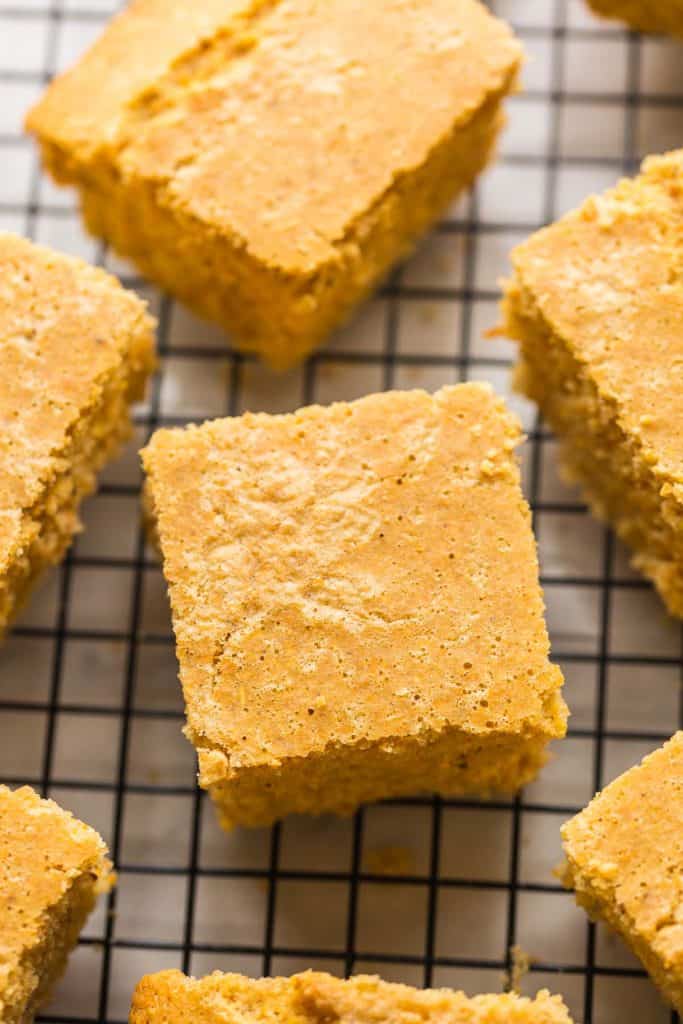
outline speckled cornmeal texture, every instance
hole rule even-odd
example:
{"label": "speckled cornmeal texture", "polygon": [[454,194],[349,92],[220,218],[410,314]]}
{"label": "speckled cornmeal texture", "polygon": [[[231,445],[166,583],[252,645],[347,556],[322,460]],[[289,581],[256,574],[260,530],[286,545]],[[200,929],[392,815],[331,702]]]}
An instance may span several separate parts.
{"label": "speckled cornmeal texture", "polygon": [[177,971],[171,970],[144,977],[133,995],[130,1024],[262,1024],[415,1024],[419,1021],[431,1024],[573,1024],[560,997],[541,991],[534,1001],[511,994],[484,995],[471,998],[448,989],[420,990],[404,985],[385,982],[376,977],[363,976],[342,980],[323,973],[307,972],[287,978],[250,979],[239,975],[215,973],[202,979],[189,978]]}
{"label": "speckled cornmeal texture", "polygon": [[597,14],[625,21],[631,28],[645,32],[656,32],[667,33],[678,36],[683,36],[683,0],[587,0]]}
{"label": "speckled cornmeal texture", "polygon": [[534,542],[513,451],[520,438],[518,423],[485,385],[447,387],[433,396],[421,391],[378,393],[349,404],[310,407],[287,416],[247,415],[180,430],[159,430],[143,454],[151,514],[155,519],[170,593],[187,717],[187,734],[199,751],[200,783],[211,790],[225,824],[263,825],[292,812],[350,812],[361,802],[395,794],[432,790],[448,793],[515,789],[537,774],[548,739],[564,734],[566,709],[560,695],[561,671],[550,663]]}
{"label": "speckled cornmeal texture", "polygon": [[580,483],[596,515],[610,521],[619,535],[634,551],[634,565],[653,581],[672,614],[683,618],[683,151],[647,160],[639,177],[621,182],[616,189],[589,199],[580,209],[533,236],[513,253],[514,278],[508,286],[504,306],[506,333],[521,342],[517,386],[536,402],[561,441],[560,455],[567,477]]}
{"label": "speckled cornmeal texture", "polygon": [[499,103],[514,84],[522,50],[509,31],[476,0],[188,0],[136,0],[112,24],[76,68],[57,80],[28,118],[28,128],[39,137],[46,166],[58,181],[79,185],[87,227],[137,263],[145,274],[208,318],[223,324],[242,348],[255,351],[278,369],[294,363],[325,337],[487,163],[502,122]]}
{"label": "speckled cornmeal texture", "polygon": [[668,743],[610,784],[582,812],[563,827],[562,834],[567,861],[564,880],[567,886],[575,889],[577,901],[595,919],[603,919],[620,934],[639,958],[668,1001],[683,1014],[683,732],[678,732]]}
{"label": "speckled cornmeal texture", "polygon": [[67,957],[74,945],[99,892],[108,890],[113,882],[105,845],[97,833],[50,800],[43,800],[28,786],[14,791],[0,785],[0,1023],[5,1024],[29,1024],[38,1008],[48,997],[52,987],[64,970]]}
{"label": "speckled cornmeal texture", "polygon": [[123,290],[115,279],[102,271],[11,235],[0,234],[0,521],[0,636],[21,606],[40,571],[60,560],[79,525],[78,510],[81,499],[95,488],[97,470],[113,455],[130,432],[129,404],[142,396],[145,380],[153,365],[153,324],[142,301]]}

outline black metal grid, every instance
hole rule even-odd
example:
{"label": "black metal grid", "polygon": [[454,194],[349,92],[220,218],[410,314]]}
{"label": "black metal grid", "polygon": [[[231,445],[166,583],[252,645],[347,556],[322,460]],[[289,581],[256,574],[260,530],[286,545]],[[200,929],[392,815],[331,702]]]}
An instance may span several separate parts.
{"label": "black metal grid", "polygon": [[[548,792],[480,805],[472,800],[410,799],[389,802],[409,832],[420,821],[422,865],[392,876],[371,871],[365,863],[367,836],[376,823],[376,808],[363,810],[342,827],[346,862],[328,870],[324,856],[299,868],[290,851],[326,834],[288,823],[259,836],[257,853],[235,866],[208,861],[204,855],[212,812],[193,783],[191,767],[173,780],[136,773],[136,729],[170,727],[179,733],[183,715],[176,697],[139,699],[150,678],[148,657],[172,660],[171,632],[147,621],[159,571],[139,528],[128,548],[101,555],[75,545],[53,582],[45,618],[19,624],[0,659],[0,777],[9,784],[29,783],[77,809],[90,798],[107,800],[101,823],[121,877],[105,911],[80,944],[91,957],[78,972],[69,974],[56,1009],[43,1019],[67,1023],[121,1020],[130,989],[123,981],[164,965],[199,973],[217,966],[267,974],[312,965],[347,973],[369,967],[418,984],[461,984],[469,990],[499,989],[513,965],[513,946],[526,943],[529,915],[521,903],[531,894],[543,899],[536,912],[546,918],[550,948],[555,899],[568,900],[548,871],[541,880],[528,876],[525,831],[540,821],[559,823],[578,810],[584,800],[549,799]],[[509,356],[482,352],[476,344],[478,313],[494,304],[498,291],[478,281],[479,251],[489,238],[521,237],[558,215],[560,174],[569,167],[612,175],[633,170],[643,147],[660,150],[671,144],[670,127],[643,129],[643,111],[678,112],[683,106],[683,80],[649,92],[642,73],[645,42],[616,28],[575,22],[579,2],[499,0],[495,9],[510,16],[527,48],[545,47],[550,77],[515,101],[518,116],[549,115],[546,147],[504,151],[500,167],[538,169],[542,191],[537,219],[518,218],[510,195],[510,217],[486,217],[479,188],[437,232],[461,247],[458,286],[412,282],[401,268],[381,291],[381,345],[356,346],[341,341],[315,355],[286,387],[290,407],[322,398],[328,369],[339,375],[336,398],[351,390],[409,385],[412,372],[432,383],[496,375],[509,366]],[[615,758],[625,766],[667,737],[683,719],[683,635],[672,646],[670,626],[641,650],[618,645],[613,634],[619,593],[640,602],[651,621],[663,616],[644,582],[618,569],[619,549],[607,529],[591,534],[600,554],[592,571],[575,571],[570,553],[563,571],[546,571],[543,559],[543,523],[564,517],[589,520],[576,495],[543,485],[552,463],[552,441],[540,422],[531,423],[525,463],[527,489],[541,536],[543,580],[549,592],[588,594],[593,646],[560,629],[554,632],[554,656],[577,682],[570,689],[586,706],[568,735],[585,749],[590,778],[587,797],[615,772],[605,763],[610,750],[628,748]],[[570,958],[548,955],[542,943],[524,985],[530,990],[544,984],[567,994],[578,1020],[589,1022],[665,1020],[638,966],[604,961],[598,931],[581,918],[582,949]],[[97,29],[104,19],[106,3],[89,7],[64,0],[9,4],[0,2],[0,53],[10,51],[1,38],[42,35],[41,60],[28,69],[12,59],[0,71],[0,97],[14,103],[12,90],[40,88],[60,66],[60,45],[70,26]],[[159,425],[186,421],[187,415],[164,407],[163,389],[170,365],[206,367],[223,378],[222,409],[206,408],[205,416],[240,412],[253,364],[212,341],[173,340],[173,303],[159,300],[159,349],[164,367],[137,422],[141,442]],[[133,799],[183,800],[187,832],[183,857],[167,859],[168,833],[158,836],[158,855],[128,856],[126,814]],[[451,869],[446,837],[459,815],[498,815],[508,831],[491,833],[491,842],[504,847],[504,871],[488,877]],[[319,883],[343,893],[337,936],[330,942],[278,937],[278,924],[293,893]],[[22,199],[0,199],[0,224],[41,239],[41,224],[75,223],[74,207],[46,193],[35,155]],[[198,927],[207,910],[202,885],[242,882],[260,895],[258,936],[250,926],[229,928],[218,940]],[[571,107],[618,108],[624,126],[620,153],[573,152],[563,139],[563,114]],[[450,897],[472,896],[472,904],[455,904],[454,924],[470,929],[472,908],[488,894],[502,897],[496,955],[451,950],[442,933]],[[116,737],[109,773],[97,778],[63,770],[62,728],[66,720],[85,730],[105,722]],[[642,673],[643,683],[666,688],[666,707],[654,726],[610,720],[610,689],[619,670]],[[625,74],[620,90],[575,90],[566,83],[574,43],[618,45]],[[457,323],[459,341],[449,353],[404,350],[399,333],[412,304],[447,306]],[[126,594],[117,626],[79,622],[73,612],[83,573],[123,574]],[[386,892],[395,903],[423,900],[419,933],[396,947],[387,925],[386,944],[364,942],[368,921],[387,908]],[[127,885],[134,878],[139,887],[167,884],[177,914],[170,932],[131,916]],[[84,664],[71,655],[78,648],[116,652],[112,699],[71,693]],[[140,487],[136,472],[123,479],[107,475],[98,498],[129,511]],[[14,129],[0,131],[0,182],[14,174],[11,155],[30,146]],[[333,915],[306,895],[298,912],[305,917]],[[156,672],[154,684],[177,690],[173,672]],[[19,745],[33,754],[16,769],[9,757]],[[624,1001],[599,986],[611,979],[622,984]],[[85,1003],[77,994],[87,972],[95,976]],[[29,664],[16,687],[10,681],[20,665]],[[126,272],[125,283],[138,288],[143,282]],[[165,613],[162,600],[151,618],[158,622]],[[116,969],[121,954],[130,955],[126,969]],[[107,252],[99,248],[96,259],[107,264]],[[112,530],[124,516],[114,512]],[[122,918],[136,927],[119,929]]]}

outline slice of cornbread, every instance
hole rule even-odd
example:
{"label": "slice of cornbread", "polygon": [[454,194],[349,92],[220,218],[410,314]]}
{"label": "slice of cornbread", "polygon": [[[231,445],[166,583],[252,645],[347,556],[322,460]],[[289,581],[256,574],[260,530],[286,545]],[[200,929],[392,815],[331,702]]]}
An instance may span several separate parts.
{"label": "slice of cornbread", "polygon": [[5,1024],[29,1024],[39,1006],[43,1004],[66,966],[67,957],[73,947],[98,894],[109,889],[114,879],[104,843],[96,832],[50,800],[43,800],[28,786],[14,791],[0,785],[0,1023]]}
{"label": "slice of cornbread", "polygon": [[60,560],[79,526],[78,507],[83,497],[95,488],[95,474],[130,433],[129,403],[140,398],[153,363],[153,320],[146,314],[144,302],[122,289],[117,280],[102,271],[12,235],[0,234],[0,509],[0,634],[7,628],[40,571]]}
{"label": "slice of cornbread", "polygon": [[634,565],[654,582],[672,615],[683,616],[683,151],[647,160],[639,177],[624,181],[602,196],[589,198],[581,208],[533,236],[513,253],[514,274],[504,301],[505,332],[521,343],[517,385],[536,402],[561,441],[561,458],[568,477],[580,483],[596,515],[608,520],[634,552]]}
{"label": "slice of cornbread", "polygon": [[236,343],[281,369],[303,357],[341,320],[488,162],[502,122],[500,102],[514,84],[522,50],[507,27],[476,0],[193,0],[136,0],[115,20],[77,66],[54,83],[28,118],[28,127],[40,140],[45,164],[58,181],[79,186],[87,227],[134,261],[154,281],[233,333]]}
{"label": "slice of cornbread", "polygon": [[191,1021],[195,1024],[218,1024],[227,1020],[253,1024],[323,1024],[413,1024],[417,1021],[439,1024],[572,1024],[562,999],[542,990],[533,1001],[513,994],[482,995],[470,999],[463,993],[446,989],[420,990],[405,985],[385,982],[376,977],[362,975],[344,981],[327,974],[310,971],[287,978],[250,979],[239,975],[216,972],[201,979],[189,978],[174,969],[143,977],[133,996],[129,1024],[167,1024]]}
{"label": "slice of cornbread", "polygon": [[588,0],[590,6],[599,15],[624,21],[633,29],[645,32],[667,33],[678,36],[683,36],[683,0]]}
{"label": "slice of cornbread", "polygon": [[604,920],[619,933],[642,962],[666,998],[679,1012],[683,1013],[683,768],[683,732],[678,732],[668,743],[611,783],[579,815],[563,826],[562,835],[567,861],[564,880],[568,887],[574,888],[578,902],[592,918]]}
{"label": "slice of cornbread", "polygon": [[144,453],[150,512],[156,523],[171,600],[187,717],[187,734],[198,750],[201,784],[210,789],[225,824],[263,825],[291,812],[351,812],[360,802],[431,789],[443,793],[518,789],[538,772],[548,740],[564,734],[566,709],[560,696],[561,672],[550,664],[535,546],[513,450],[520,439],[519,425],[486,385],[469,384],[445,388],[433,396],[421,391],[378,393],[350,403],[308,407],[290,415],[245,415],[182,430],[159,430]]}

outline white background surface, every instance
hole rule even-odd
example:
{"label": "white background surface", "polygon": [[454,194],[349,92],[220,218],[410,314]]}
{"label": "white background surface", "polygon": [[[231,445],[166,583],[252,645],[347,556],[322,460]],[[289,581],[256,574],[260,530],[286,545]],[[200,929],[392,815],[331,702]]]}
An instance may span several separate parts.
{"label": "white background surface", "polygon": [[[624,553],[556,477],[553,441],[534,430],[534,409],[515,396],[510,399],[533,435],[523,452],[526,490],[534,505],[554,654],[566,674],[572,726],[553,761],[520,801],[486,806],[418,800],[368,808],[353,821],[287,821],[279,830],[222,834],[195,787],[193,751],[181,735],[182,712],[165,590],[152,553],[144,550],[138,520],[136,449],[155,425],[257,409],[280,411],[314,400],[348,399],[385,386],[434,388],[459,379],[487,379],[507,394],[512,345],[482,340],[482,332],[496,322],[497,287],[510,247],[537,227],[613,181],[641,155],[683,144],[683,47],[672,42],[639,39],[590,18],[580,0],[499,0],[495,9],[513,21],[529,53],[524,94],[513,100],[501,158],[384,290],[308,365],[279,378],[230,353],[221,335],[169,301],[163,301],[81,231],[72,195],[41,178],[34,146],[20,134],[23,113],[53,71],[69,65],[96,35],[115,4],[104,0],[0,0],[0,226],[111,267],[148,296],[161,319],[162,374],[125,458],[105,473],[103,491],[86,505],[86,526],[64,567],[44,584],[0,655],[0,778],[46,787],[52,796],[98,828],[114,850],[121,879],[116,894],[92,919],[46,1018],[53,1021],[125,1020],[133,986],[144,972],[177,965],[200,975],[214,968],[283,974],[311,966],[334,971],[380,971],[386,978],[482,991],[500,989],[512,942],[535,958],[523,988],[549,987],[564,994],[577,1020],[597,1024],[661,1024],[671,1017],[622,944],[591,926],[551,875],[560,858],[559,825],[601,786],[671,734],[681,720],[682,635],[645,584],[630,573]],[[408,849],[401,879],[374,876],[377,854],[388,846]]]}

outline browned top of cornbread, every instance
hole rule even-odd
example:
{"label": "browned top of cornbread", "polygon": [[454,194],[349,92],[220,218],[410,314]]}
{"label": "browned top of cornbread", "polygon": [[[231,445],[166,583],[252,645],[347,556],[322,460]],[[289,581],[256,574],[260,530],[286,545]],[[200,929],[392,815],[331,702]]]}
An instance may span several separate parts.
{"label": "browned top of cornbread", "polygon": [[188,1021],[198,1024],[213,1024],[217,1022],[248,1024],[333,1024],[411,1024],[426,1020],[439,1024],[572,1024],[560,996],[551,997],[547,991],[540,992],[534,1001],[511,994],[486,995],[469,998],[463,993],[449,990],[419,990],[403,985],[384,982],[377,977],[363,976],[342,980],[323,973],[308,972],[287,978],[250,979],[239,975],[215,973],[199,980],[186,977],[178,971],[171,970],[144,977],[134,993],[130,1019],[131,1024],[173,1024]]}
{"label": "browned top of cornbread", "polygon": [[509,88],[522,53],[507,27],[473,0],[232,0],[137,0],[109,28],[75,69],[58,79],[29,117],[28,128],[59,150],[76,175],[85,164],[94,172],[113,158],[126,180],[154,183],[156,200],[226,235],[263,262],[294,271],[309,271],[336,256],[338,245],[353,238],[360,218],[409,171],[423,164],[429,153],[457,124],[466,122],[489,97]]}
{"label": "browned top of cornbread", "polygon": [[610,784],[577,816],[564,826],[562,832],[565,851],[570,861],[570,875],[586,881],[595,895],[612,905],[625,930],[643,939],[668,961],[675,960],[683,967],[683,732],[679,732],[666,744]]}
{"label": "browned top of cornbread", "polygon": [[619,421],[625,432],[641,441],[647,461],[668,479],[675,482],[683,500],[683,222],[683,150],[645,161],[640,177],[623,181],[613,190],[588,200],[580,209],[536,234],[512,254],[518,281],[529,294],[550,329],[564,340],[578,360],[589,368],[590,375],[604,397],[616,403]]}
{"label": "browned top of cornbread", "polygon": [[521,438],[517,421],[486,385],[468,384],[444,388],[433,396],[421,391],[383,393],[327,407],[312,406],[290,415],[249,414],[182,430],[159,430],[143,453],[171,597],[180,666],[192,738],[200,747],[215,748],[216,772],[310,754],[331,745],[422,735],[454,724],[480,734],[534,729],[553,736],[563,733],[565,709],[558,693],[562,674],[549,661],[535,546],[513,449]]}
{"label": "browned top of cornbread", "polygon": [[43,800],[31,789],[26,787],[13,791],[0,785],[0,1010],[6,984],[24,951],[31,949],[46,936],[46,916],[83,874],[90,873],[97,888],[105,889],[109,886],[111,865],[106,856],[106,847],[97,833],[50,800]]}
{"label": "browned top of cornbread", "polygon": [[107,273],[9,234],[0,234],[0,573],[4,570],[20,535],[23,513],[30,509],[53,478],[64,469],[63,456],[76,423],[100,398],[103,384],[125,361],[133,373],[152,365],[152,320],[146,315],[144,303],[123,288]]}

